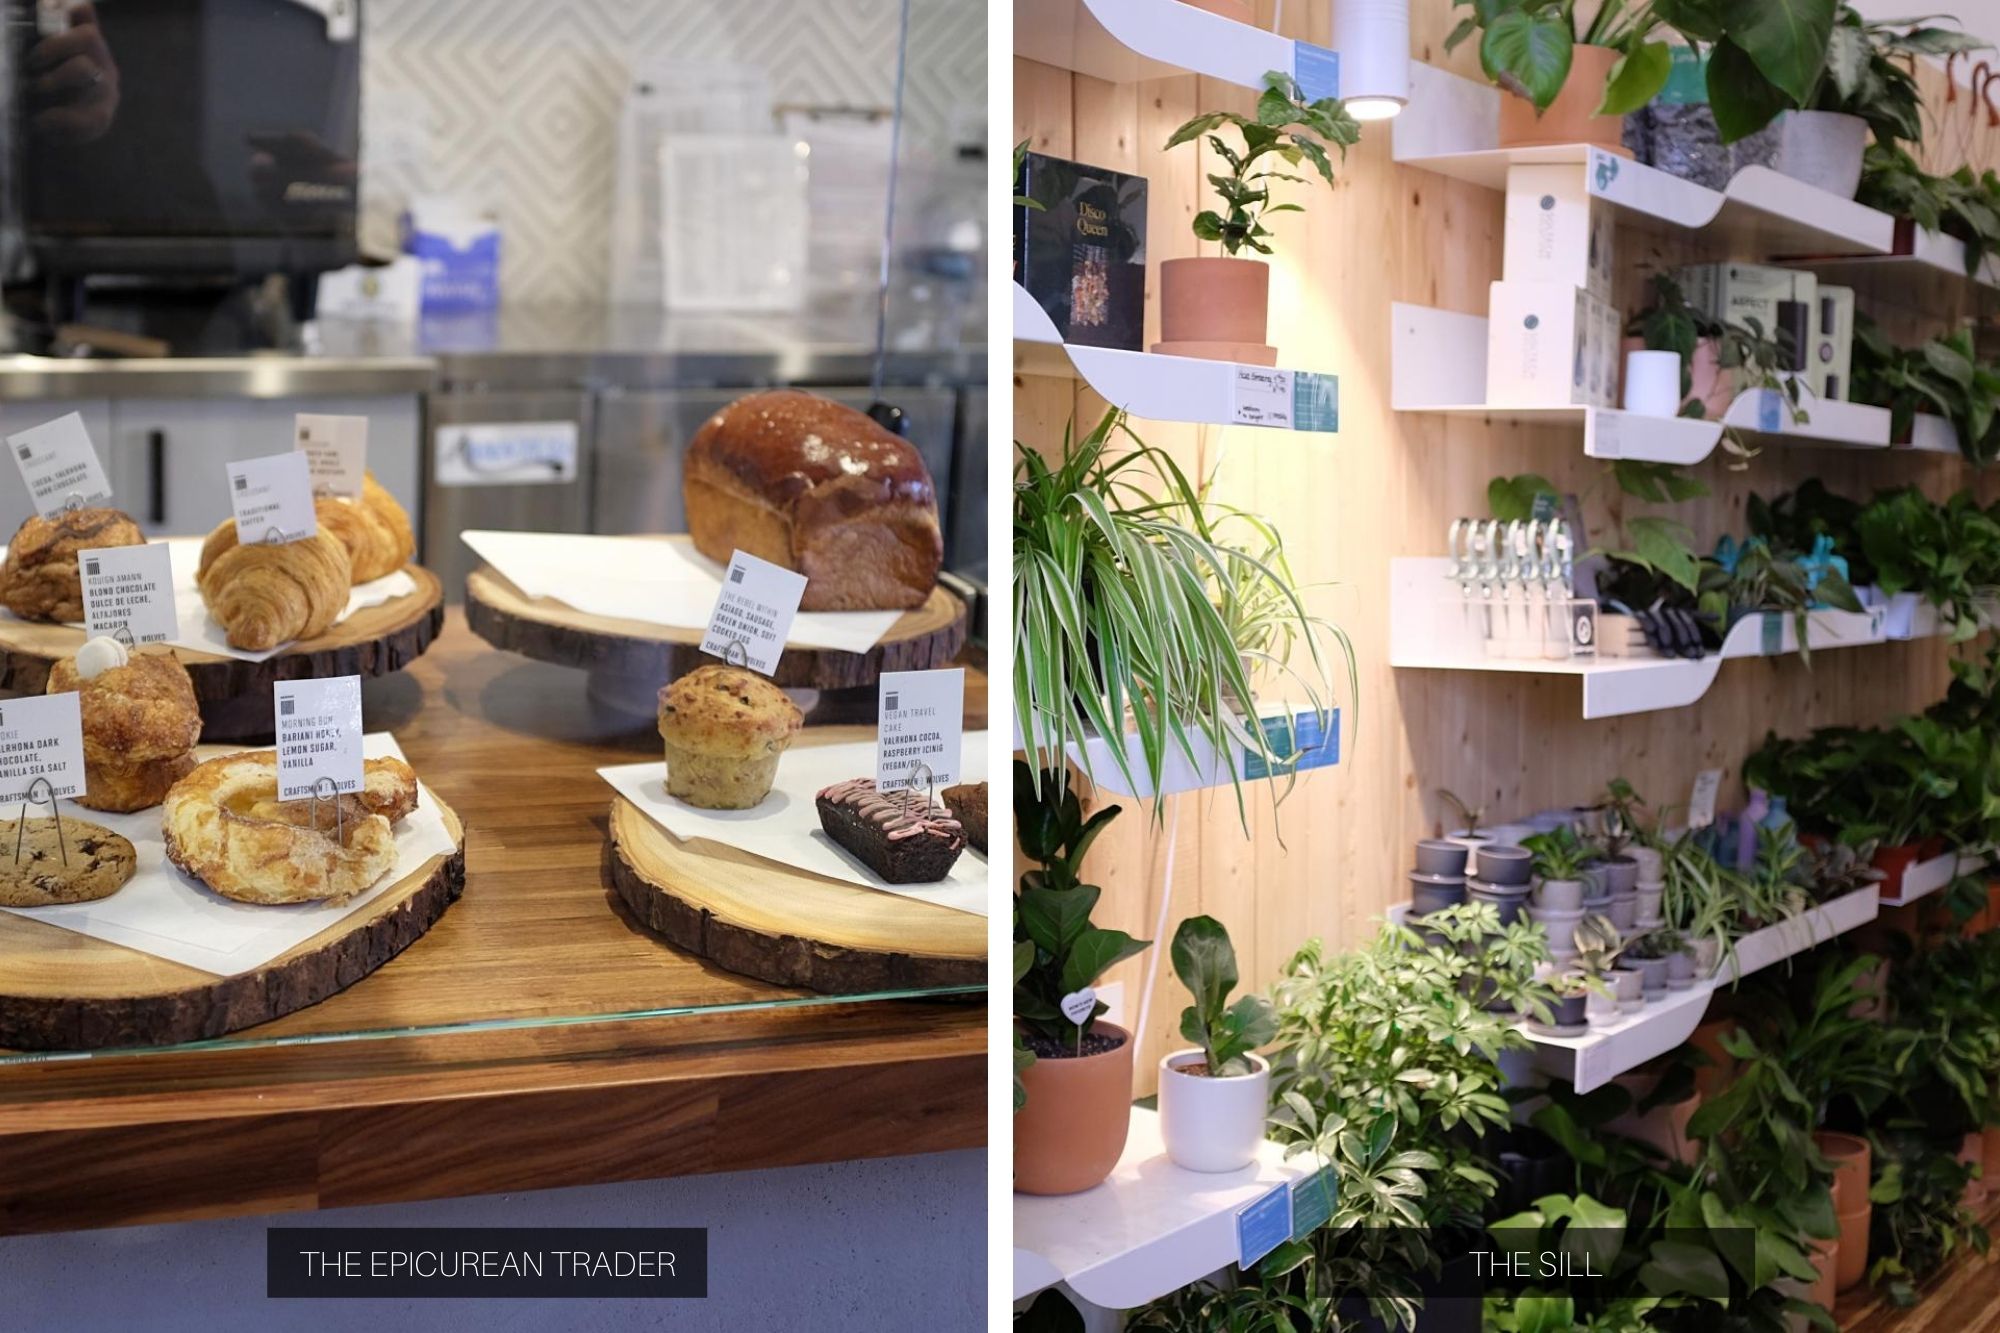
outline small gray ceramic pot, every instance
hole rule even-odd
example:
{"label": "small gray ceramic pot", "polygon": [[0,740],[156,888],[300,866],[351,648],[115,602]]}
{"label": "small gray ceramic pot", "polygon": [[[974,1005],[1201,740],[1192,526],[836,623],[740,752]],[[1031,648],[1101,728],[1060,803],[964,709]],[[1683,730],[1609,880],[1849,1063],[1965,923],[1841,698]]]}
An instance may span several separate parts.
{"label": "small gray ceramic pot", "polygon": [[1595,862],[1583,867],[1584,901],[1594,905],[1600,905],[1608,901],[1612,894],[1608,867],[1603,862]]}
{"label": "small gray ceramic pot", "polygon": [[1638,862],[1631,857],[1622,855],[1607,858],[1603,863],[1610,885],[1610,893],[1615,897],[1631,894],[1637,887],[1640,867]]}
{"label": "small gray ceramic pot", "polygon": [[1639,899],[1637,893],[1628,895],[1612,897],[1605,909],[1605,913],[1612,924],[1622,935],[1634,928],[1638,917]]}
{"label": "small gray ceramic pot", "polygon": [[1627,846],[1625,855],[1638,864],[1638,883],[1653,885],[1662,884],[1663,860],[1661,852],[1657,849],[1639,845]]}
{"label": "small gray ceramic pot", "polygon": [[1584,898],[1584,883],[1579,880],[1560,880],[1542,879],[1534,890],[1534,901],[1538,907],[1559,912],[1571,912],[1580,913]]}
{"label": "small gray ceramic pot", "polygon": [[1409,873],[1412,914],[1420,916],[1464,903],[1466,896],[1466,881],[1461,875],[1429,874],[1420,870]]}
{"label": "small gray ceramic pot", "polygon": [[1663,960],[1665,967],[1665,983],[1670,990],[1686,990],[1692,986],[1696,973],[1696,960],[1692,949],[1684,949],[1673,953]]}
{"label": "small gray ceramic pot", "polygon": [[1623,965],[1640,973],[1642,980],[1642,989],[1645,996],[1649,1000],[1663,993],[1667,988],[1668,961],[1664,959],[1653,959],[1628,957]]}
{"label": "small gray ceramic pot", "polygon": [[1588,992],[1573,995],[1557,997],[1551,1006],[1551,1022],[1544,1024],[1537,1020],[1530,1020],[1530,1026],[1555,1035],[1579,1035],[1586,1025]]}
{"label": "small gray ceramic pot", "polygon": [[1532,853],[1519,846],[1495,844],[1481,849],[1479,853],[1479,879],[1491,885],[1519,887],[1524,890],[1531,882],[1533,858]]}
{"label": "small gray ceramic pot", "polygon": [[1638,917],[1650,920],[1660,919],[1664,884],[1642,884],[1636,888],[1634,897],[1637,904]]}
{"label": "small gray ceramic pot", "polygon": [[1416,871],[1430,875],[1462,878],[1467,874],[1468,849],[1461,844],[1442,839],[1425,839],[1416,844]]}
{"label": "small gray ceramic pot", "polygon": [[1509,925],[1519,918],[1529,891],[1527,885],[1496,885],[1482,879],[1473,879],[1466,882],[1471,901],[1489,904],[1498,909],[1501,925]]}
{"label": "small gray ceramic pot", "polygon": [[1635,969],[1621,964],[1613,969],[1607,978],[1612,987],[1621,1011],[1629,1012],[1642,1007],[1644,1002],[1643,983],[1643,974]]}

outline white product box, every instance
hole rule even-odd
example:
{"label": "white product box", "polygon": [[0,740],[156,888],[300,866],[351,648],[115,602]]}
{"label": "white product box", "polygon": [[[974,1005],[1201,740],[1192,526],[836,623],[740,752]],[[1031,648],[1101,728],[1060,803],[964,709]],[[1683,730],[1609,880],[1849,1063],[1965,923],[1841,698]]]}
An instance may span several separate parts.
{"label": "white product box", "polygon": [[1583,288],[1595,297],[1608,301],[1613,298],[1615,222],[1610,207],[1590,196],[1584,169],[1572,164],[1512,165],[1507,174],[1503,275],[1506,281],[1552,282]]}
{"label": "white product box", "polygon": [[1491,284],[1487,366],[1487,404],[1520,407],[1583,405],[1615,408],[1618,390],[1621,321],[1615,306],[1572,284],[1504,280]]}
{"label": "white product box", "polygon": [[1775,338],[1779,329],[1792,332],[1796,370],[1808,368],[1819,286],[1816,276],[1808,271],[1748,263],[1712,263],[1682,268],[1680,278],[1688,303],[1711,317],[1746,327],[1753,318],[1765,336]]}
{"label": "white product box", "polygon": [[1849,401],[1855,313],[1855,294],[1852,288],[1821,283],[1817,288],[1814,322],[1808,341],[1807,358],[1807,375],[1812,388],[1823,399]]}

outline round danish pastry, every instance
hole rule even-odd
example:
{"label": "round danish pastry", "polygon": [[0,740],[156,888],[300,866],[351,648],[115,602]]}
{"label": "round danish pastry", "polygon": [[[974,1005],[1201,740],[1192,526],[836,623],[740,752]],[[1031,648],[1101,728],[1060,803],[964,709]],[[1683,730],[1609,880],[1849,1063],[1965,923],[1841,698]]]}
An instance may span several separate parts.
{"label": "round danish pastry", "polygon": [[338,820],[333,801],[280,801],[275,751],[232,754],[199,764],[166,794],[163,815],[166,854],[174,864],[225,897],[260,905],[344,900],[370,888],[396,863],[393,826],[415,809],[418,797],[415,774],[402,760],[387,758],[365,760],[363,790],[338,797]]}

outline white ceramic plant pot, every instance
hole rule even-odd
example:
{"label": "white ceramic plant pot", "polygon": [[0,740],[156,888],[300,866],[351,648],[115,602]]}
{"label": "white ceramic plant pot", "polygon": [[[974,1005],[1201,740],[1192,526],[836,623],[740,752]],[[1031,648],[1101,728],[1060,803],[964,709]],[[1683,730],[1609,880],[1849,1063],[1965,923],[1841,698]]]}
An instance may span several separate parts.
{"label": "white ceramic plant pot", "polygon": [[1250,1074],[1224,1078],[1182,1073],[1179,1067],[1204,1062],[1204,1053],[1197,1048],[1171,1053],[1161,1059],[1158,1102],[1161,1131],[1169,1158],[1184,1169],[1209,1173],[1231,1172],[1251,1164],[1263,1136],[1268,1106],[1270,1074],[1268,1062],[1255,1054],[1244,1057],[1254,1066]]}
{"label": "white ceramic plant pot", "polygon": [[1657,921],[1660,917],[1664,887],[1664,883],[1649,883],[1642,881],[1636,889],[1636,907],[1635,920]]}
{"label": "white ceramic plant pot", "polygon": [[1655,848],[1632,844],[1626,848],[1623,854],[1638,864],[1637,884],[1641,887],[1662,885],[1663,860],[1661,852]]}
{"label": "white ceramic plant pot", "polygon": [[1845,199],[1853,198],[1858,188],[1868,133],[1868,123],[1859,117],[1842,113],[1811,111],[1785,112],[1779,127],[1780,140],[1774,168],[1783,174]]}
{"label": "white ceramic plant pot", "polygon": [[1617,967],[1607,976],[1619,1009],[1625,1013],[1640,1008],[1644,1002],[1642,974],[1638,971]]}
{"label": "white ceramic plant pot", "polygon": [[1905,591],[1883,598],[1884,617],[1883,622],[1885,635],[1891,639],[1906,640],[1914,637],[1914,624],[1917,611],[1921,603],[1921,595],[1915,592]]}
{"label": "white ceramic plant pot", "polygon": [[1702,938],[1694,943],[1695,973],[1700,978],[1712,977],[1718,970],[1722,961],[1720,941],[1711,936]]}
{"label": "white ceramic plant pot", "polygon": [[1617,1021],[1621,1012],[1618,998],[1615,992],[1603,992],[1591,991],[1587,1000],[1587,1020],[1593,1026],[1607,1025]]}

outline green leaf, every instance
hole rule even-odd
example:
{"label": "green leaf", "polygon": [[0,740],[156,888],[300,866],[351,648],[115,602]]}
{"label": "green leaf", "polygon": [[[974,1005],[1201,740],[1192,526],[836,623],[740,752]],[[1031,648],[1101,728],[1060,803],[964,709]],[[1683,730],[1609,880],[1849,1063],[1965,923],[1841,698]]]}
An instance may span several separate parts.
{"label": "green leaf", "polygon": [[1490,79],[1534,104],[1538,112],[1545,111],[1561,91],[1571,69],[1573,37],[1569,19],[1564,14],[1511,9],[1489,22],[1481,43],[1481,64]]}
{"label": "green leaf", "polygon": [[1123,931],[1092,927],[1081,934],[1064,962],[1061,975],[1061,984],[1064,992],[1073,992],[1095,984],[1113,965],[1143,951],[1150,942],[1135,940]]}
{"label": "green leaf", "polygon": [[1595,114],[1619,116],[1627,115],[1646,107],[1664,88],[1671,72],[1672,62],[1671,50],[1665,42],[1641,42],[1624,54],[1613,66],[1603,98]]}
{"label": "green leaf", "polygon": [[[1746,54],[1754,69],[1789,98],[1794,106],[1804,105],[1825,66],[1837,6],[1831,0],[1724,0],[1723,13],[1729,36],[1721,46],[1735,48]],[[1711,64],[1711,88],[1715,68]]]}
{"label": "green leaf", "polygon": [[[1762,129],[1791,105],[1782,89],[1765,77],[1753,59],[1732,41],[1724,39],[1710,51],[1706,78],[1710,104],[1723,143],[1733,143]],[[1773,0],[1782,5],[1796,0]]]}

